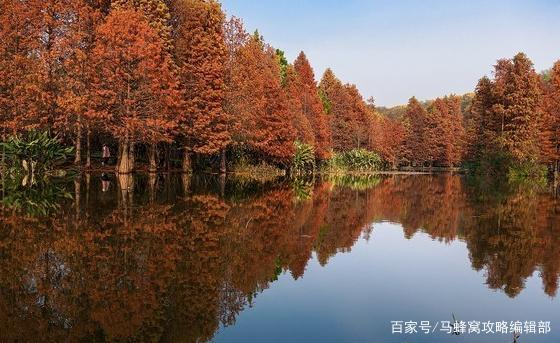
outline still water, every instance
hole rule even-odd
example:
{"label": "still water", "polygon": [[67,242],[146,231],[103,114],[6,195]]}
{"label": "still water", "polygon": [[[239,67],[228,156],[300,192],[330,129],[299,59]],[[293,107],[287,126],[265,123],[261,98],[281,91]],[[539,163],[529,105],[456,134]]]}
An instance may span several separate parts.
{"label": "still water", "polygon": [[[442,330],[446,323],[491,322],[521,322],[529,330],[534,320],[536,333],[525,330],[517,342],[560,342],[560,303],[557,296],[560,267],[560,198],[550,187],[513,186],[471,181],[459,176],[402,175],[362,178],[336,178],[308,181],[283,181],[258,184],[249,181],[167,175],[117,177],[113,175],[83,175],[70,181],[56,182],[33,189],[4,186],[0,208],[0,342],[68,341],[257,342],[513,342],[513,333],[467,333],[452,335]],[[405,334],[405,322],[416,325],[417,334]],[[538,330],[550,322],[550,332],[538,334]],[[393,333],[402,320],[403,333]]]}

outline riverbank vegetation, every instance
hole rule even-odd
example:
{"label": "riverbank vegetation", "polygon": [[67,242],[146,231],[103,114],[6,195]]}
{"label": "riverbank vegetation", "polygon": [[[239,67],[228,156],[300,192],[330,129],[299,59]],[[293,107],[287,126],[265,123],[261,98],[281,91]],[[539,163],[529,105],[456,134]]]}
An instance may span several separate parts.
{"label": "riverbank vegetation", "polygon": [[521,178],[559,173],[560,164],[560,61],[549,71],[538,74],[527,56],[521,53],[510,59],[498,60],[492,78],[482,77],[473,93],[462,96],[450,95],[424,102],[412,97],[407,105],[394,108],[376,108],[372,98],[365,100],[355,85],[344,83],[328,68],[318,82],[310,63],[302,51],[291,64],[280,50],[269,45],[259,33],[247,33],[240,18],[227,18],[218,2],[213,0],[106,0],[86,1],[0,0],[0,128],[3,142],[35,129],[59,137],[63,144],[74,147],[75,166],[88,169],[98,165],[100,147],[106,143],[112,151],[117,172],[125,174],[137,169],[227,172],[249,166],[264,166],[297,174],[319,171],[327,172],[464,167],[473,172]]}

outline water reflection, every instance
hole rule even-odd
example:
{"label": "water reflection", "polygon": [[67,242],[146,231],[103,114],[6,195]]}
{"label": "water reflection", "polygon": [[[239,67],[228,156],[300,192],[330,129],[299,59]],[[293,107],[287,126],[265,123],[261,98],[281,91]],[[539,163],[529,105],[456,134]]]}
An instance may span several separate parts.
{"label": "water reflection", "polygon": [[400,223],[407,239],[421,231],[444,243],[459,239],[466,242],[473,269],[485,271],[487,286],[514,297],[522,292],[525,280],[538,270],[545,293],[552,297],[556,295],[560,270],[560,203],[556,193],[548,189],[475,183],[471,185],[459,176],[400,176],[360,178],[349,177],[274,183],[261,185],[238,181],[200,177],[191,178],[171,175],[121,176],[105,175],[86,175],[66,184],[65,191],[73,195],[57,198],[55,213],[29,212],[4,199],[15,196],[25,200],[28,195],[6,189],[0,211],[0,330],[4,341],[32,341],[41,336],[46,341],[110,340],[203,342],[210,340],[221,325],[233,325],[238,315],[286,271],[295,279],[301,278],[314,254],[321,265],[326,265],[335,254],[350,251],[360,237],[375,238],[374,223],[384,221]]}

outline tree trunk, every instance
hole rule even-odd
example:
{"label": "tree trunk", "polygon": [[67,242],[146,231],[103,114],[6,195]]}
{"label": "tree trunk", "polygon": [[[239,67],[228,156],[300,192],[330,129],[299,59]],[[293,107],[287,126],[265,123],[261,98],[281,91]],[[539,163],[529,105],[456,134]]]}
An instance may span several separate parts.
{"label": "tree trunk", "polygon": [[149,171],[150,173],[154,173],[157,172],[157,166],[156,155],[157,145],[154,143],[153,143],[149,145]]}
{"label": "tree trunk", "polygon": [[134,160],[134,154],[133,145],[129,143],[127,138],[122,141],[119,144],[118,161],[116,169],[117,173],[122,174],[128,174],[132,172],[134,168],[133,162]]}
{"label": "tree trunk", "polygon": [[78,223],[81,210],[80,204],[81,194],[81,177],[75,180],[74,179],[75,189],[75,203],[76,219],[76,223],[77,221]]}
{"label": "tree trunk", "polygon": [[170,171],[171,167],[170,159],[171,149],[171,144],[167,143],[165,143],[164,146],[164,167],[166,171]]}
{"label": "tree trunk", "polygon": [[81,150],[82,130],[80,122],[78,119],[78,124],[76,137],[75,152],[75,162],[74,160],[75,165],[80,166],[81,164]]}
{"label": "tree trunk", "polygon": [[129,156],[128,154],[129,159],[129,163],[131,172],[135,169],[135,143],[133,142],[129,142]]}
{"label": "tree trunk", "polygon": [[132,207],[132,203],[134,187],[134,180],[132,175],[128,174],[117,174],[117,183],[120,190],[121,195],[120,200],[120,204],[123,208],[125,213],[124,219],[126,223],[128,216],[128,210]]}
{"label": "tree trunk", "polygon": [[221,156],[220,171],[221,174],[226,174],[227,171],[226,166],[226,148],[223,148],[221,152]]}
{"label": "tree trunk", "polygon": [[148,177],[149,191],[149,195],[150,203],[154,203],[156,199],[156,192],[157,178],[157,174],[153,173],[150,173]]}
{"label": "tree trunk", "polygon": [[90,173],[86,173],[85,178],[86,176],[86,208],[89,208],[89,204],[90,190],[90,181],[91,177]]}
{"label": "tree trunk", "polygon": [[192,166],[190,154],[188,151],[188,150],[185,146],[184,151],[182,165],[182,171],[185,173],[191,173],[192,171]]}
{"label": "tree trunk", "polygon": [[226,197],[225,196],[226,178],[226,174],[224,173],[222,173],[219,178],[220,188],[220,193],[222,198]]}
{"label": "tree trunk", "polygon": [[91,169],[91,132],[88,124],[87,128],[86,139],[86,162],[85,167],[89,169],[90,167]]}
{"label": "tree trunk", "polygon": [[191,175],[185,173],[183,174],[182,175],[183,196],[186,198],[190,190],[191,180]]}

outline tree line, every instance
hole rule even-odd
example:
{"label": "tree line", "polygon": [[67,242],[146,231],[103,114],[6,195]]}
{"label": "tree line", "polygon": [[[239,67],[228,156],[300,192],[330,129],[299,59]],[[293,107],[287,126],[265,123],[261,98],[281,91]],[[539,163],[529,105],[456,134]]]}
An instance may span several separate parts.
{"label": "tree line", "polygon": [[[92,151],[107,141],[117,149],[117,172],[128,173],[134,170],[138,155],[145,156],[151,171],[177,164],[184,172],[207,166],[224,172],[237,160],[261,161],[287,169],[291,166],[299,142],[312,148],[315,160],[320,164],[340,153],[356,149],[368,150],[379,154],[386,168],[437,166],[451,167],[474,161],[478,165],[496,166],[504,161],[544,163],[557,172],[559,161],[560,63],[542,76],[536,73],[530,60],[523,53],[497,62],[493,79],[485,77],[480,80],[472,99],[453,95],[422,103],[414,97],[395,114],[376,108],[372,99],[365,101],[355,85],[342,83],[329,68],[318,82],[306,54],[301,52],[293,63],[288,62],[282,51],[267,44],[259,33],[248,34],[239,18],[227,18],[216,0],[0,0],[0,127],[3,139],[31,130],[47,130],[75,147],[75,165],[91,167]],[[479,161],[502,161],[483,164]]]}

